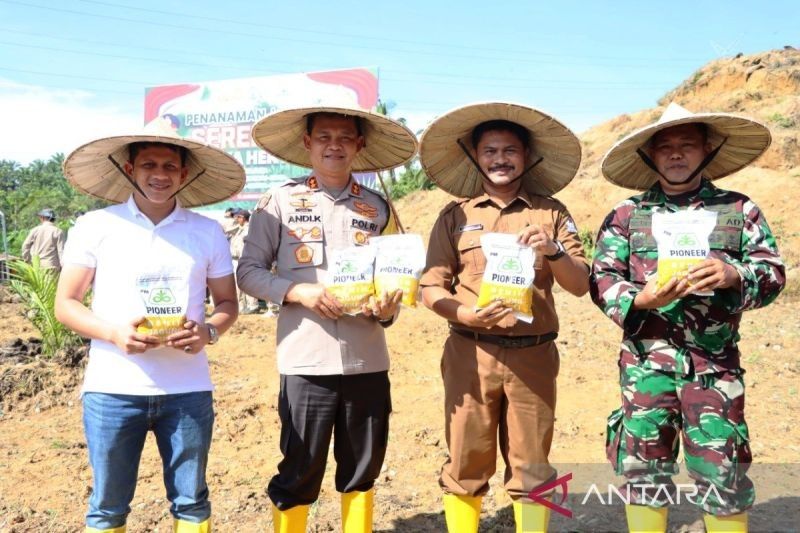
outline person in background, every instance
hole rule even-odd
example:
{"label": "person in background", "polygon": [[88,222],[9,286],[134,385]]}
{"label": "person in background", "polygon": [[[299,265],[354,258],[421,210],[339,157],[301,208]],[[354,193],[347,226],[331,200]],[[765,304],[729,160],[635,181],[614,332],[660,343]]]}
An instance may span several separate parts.
{"label": "person in background", "polygon": [[37,213],[40,224],[32,229],[28,234],[22,245],[22,257],[26,262],[31,263],[34,257],[38,257],[41,267],[58,273],[61,269],[65,236],[64,232],[54,224],[56,216],[52,209],[44,208]]}

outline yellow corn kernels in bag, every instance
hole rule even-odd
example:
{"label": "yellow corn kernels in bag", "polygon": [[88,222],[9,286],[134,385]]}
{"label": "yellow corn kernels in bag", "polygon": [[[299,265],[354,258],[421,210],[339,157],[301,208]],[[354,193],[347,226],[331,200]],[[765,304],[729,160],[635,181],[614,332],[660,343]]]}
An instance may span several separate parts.
{"label": "yellow corn kernels in bag", "polygon": [[355,315],[361,312],[362,304],[367,303],[374,294],[373,272],[375,255],[375,249],[370,246],[355,246],[332,251],[329,258],[326,288],[341,304],[346,314]]}
{"label": "yellow corn kernels in bag", "polygon": [[707,258],[710,250],[709,243],[709,237],[716,224],[717,218],[717,212],[700,209],[694,210],[683,210],[676,212],[654,212],[652,216],[652,231],[657,243],[658,251],[657,276],[657,286],[661,287],[668,283],[673,277],[679,280],[686,277],[690,267],[701,262]]}
{"label": "yellow corn kernels in bag", "polygon": [[412,234],[397,234],[370,238],[369,245],[374,247],[376,252],[374,282],[376,295],[379,297],[386,293],[390,294],[400,288],[403,292],[401,304],[410,307],[416,307],[419,289],[419,282],[426,261],[424,244],[420,235]]}
{"label": "yellow corn kernels in bag", "polygon": [[528,246],[519,244],[515,234],[487,233],[481,236],[481,246],[487,261],[476,304],[476,309],[482,309],[499,300],[504,306],[511,307],[518,319],[530,323],[533,319],[532,299],[535,273],[534,266],[535,252]]}
{"label": "yellow corn kernels in bag", "polygon": [[138,277],[136,282],[144,308],[144,322],[137,326],[137,332],[158,337],[161,342],[165,342],[168,336],[182,330],[186,321],[186,314],[188,303],[188,277],[179,273],[166,271],[143,274]]}

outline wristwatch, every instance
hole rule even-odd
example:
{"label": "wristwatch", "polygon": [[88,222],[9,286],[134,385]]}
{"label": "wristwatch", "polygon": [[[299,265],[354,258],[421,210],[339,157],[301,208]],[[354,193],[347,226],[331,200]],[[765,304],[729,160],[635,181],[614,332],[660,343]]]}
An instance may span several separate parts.
{"label": "wristwatch", "polygon": [[219,338],[219,334],[217,329],[214,325],[210,324],[206,324],[208,331],[209,336],[209,340],[208,345],[212,345],[218,342]]}
{"label": "wristwatch", "polygon": [[565,255],[566,255],[566,250],[563,244],[558,240],[553,240],[557,248],[557,252],[552,255],[545,255],[545,258],[550,261],[554,261],[559,259]]}

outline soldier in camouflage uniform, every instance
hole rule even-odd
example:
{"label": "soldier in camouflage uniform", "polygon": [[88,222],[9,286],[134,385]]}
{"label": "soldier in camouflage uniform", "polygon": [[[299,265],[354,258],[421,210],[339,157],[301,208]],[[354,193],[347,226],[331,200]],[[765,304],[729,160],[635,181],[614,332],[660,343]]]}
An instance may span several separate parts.
{"label": "soldier in camouflage uniform", "polygon": [[[746,167],[770,146],[770,133],[762,124],[740,117],[722,114],[693,114],[672,103],[658,122],[629,135],[610,150],[603,161],[603,175],[616,185],[647,190],[618,204],[606,218],[598,234],[591,284],[592,299],[624,331],[619,360],[622,404],[609,418],[606,452],[617,473],[626,476],[631,504],[626,509],[630,531],[665,531],[667,520],[666,505],[674,500],[675,488],[670,476],[677,472],[676,460],[681,436],[687,470],[699,489],[692,501],[703,509],[708,531],[747,531],[747,510],[754,503],[754,485],[746,474],[751,458],[748,431],[744,416],[744,383],[738,346],[741,312],[767,305],[777,297],[785,282],[785,272],[774,238],[761,211],[746,195],[717,188],[711,181]],[[710,256],[689,270],[688,276],[657,288],[655,276],[658,254],[651,226],[652,213],[700,208],[717,212],[717,223],[709,238]]]}

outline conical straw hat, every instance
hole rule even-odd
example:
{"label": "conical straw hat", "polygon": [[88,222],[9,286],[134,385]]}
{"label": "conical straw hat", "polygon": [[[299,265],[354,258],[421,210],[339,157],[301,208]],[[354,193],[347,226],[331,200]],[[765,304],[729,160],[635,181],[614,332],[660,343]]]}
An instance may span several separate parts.
{"label": "conical straw hat", "polygon": [[715,157],[702,172],[705,177],[711,180],[719,179],[742,169],[750,164],[766,151],[771,142],[771,135],[766,126],[752,119],[725,113],[693,113],[675,103],[670,103],[656,123],[649,125],[630,134],[615,144],[607,153],[602,162],[602,173],[607,180],[622,187],[639,190],[646,190],[658,181],[658,174],[648,166],[637,152],[640,148],[644,149],[655,133],[671,127],[691,123],[702,123],[708,125],[708,140],[714,149],[725,143]]}
{"label": "conical straw hat", "polygon": [[306,132],[307,116],[316,113],[332,113],[361,118],[362,133],[365,139],[365,145],[355,157],[352,168],[353,172],[367,172],[391,169],[408,162],[416,153],[417,143],[415,136],[408,128],[391,118],[368,111],[356,109],[335,107],[307,107],[280,111],[267,115],[253,126],[252,137],[261,148],[278,158],[297,165],[310,168],[311,164],[309,155],[302,142],[303,136]]}
{"label": "conical straw hat", "polygon": [[575,176],[581,160],[581,147],[578,139],[572,131],[552,116],[531,107],[510,103],[492,102],[473,104],[452,110],[431,123],[422,135],[420,146],[420,159],[425,172],[440,188],[457,197],[475,197],[481,194],[483,175],[459,145],[458,141],[475,156],[471,141],[472,130],[478,125],[489,120],[506,120],[520,125],[530,132],[531,147],[529,165],[542,158],[541,162],[522,177],[523,187],[531,193],[549,196],[564,188]]}
{"label": "conical straw hat", "polygon": [[89,195],[116,203],[127,201],[134,188],[117,167],[122,167],[129,159],[129,144],[137,142],[151,142],[171,144],[181,146],[188,150],[186,165],[188,169],[187,180],[193,180],[178,193],[177,197],[182,207],[195,207],[211,204],[228,199],[242,190],[245,183],[245,170],[232,156],[219,149],[191,140],[165,135],[138,134],[101,138],[83,145],[72,152],[64,161],[64,173],[69,182],[77,189]]}

